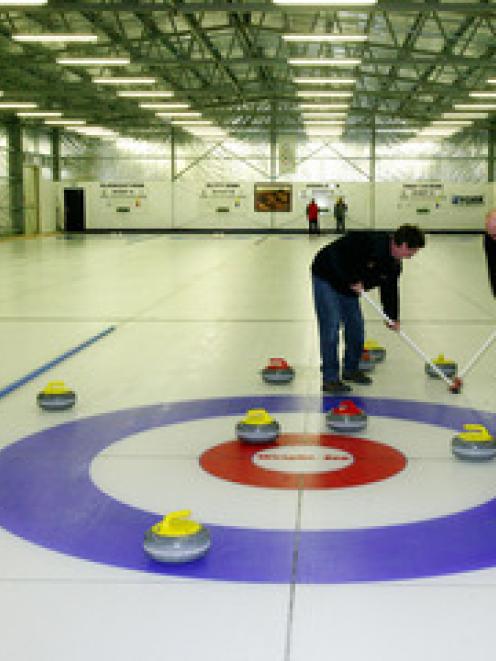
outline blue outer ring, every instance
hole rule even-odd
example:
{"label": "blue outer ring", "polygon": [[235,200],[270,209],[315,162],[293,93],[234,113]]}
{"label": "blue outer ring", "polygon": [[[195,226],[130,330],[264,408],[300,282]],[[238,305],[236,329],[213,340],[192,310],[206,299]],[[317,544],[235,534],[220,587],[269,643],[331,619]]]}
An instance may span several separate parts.
{"label": "blue outer ring", "polygon": [[[362,529],[302,531],[241,528],[207,524],[212,536],[212,548],[204,558],[184,565],[168,565],[156,563],[144,554],[142,546],[144,532],[157,520],[158,515],[125,505],[102,492],[89,480],[90,463],[98,453],[122,438],[150,429],[188,421],[225,416],[242,415],[250,408],[264,407],[272,413],[306,411],[321,412],[336,404],[336,398],[292,396],[265,396],[187,401],[118,411],[67,423],[35,433],[5,448],[0,454],[0,525],[19,536],[53,550],[92,561],[129,569],[161,574],[230,581],[285,583],[295,580],[301,583],[342,583],[360,581],[381,581],[424,577],[496,566],[496,499],[459,513],[407,524]],[[458,430],[467,422],[494,424],[494,416],[475,410],[442,405],[389,399],[357,398],[356,402],[370,414],[418,422]]]}

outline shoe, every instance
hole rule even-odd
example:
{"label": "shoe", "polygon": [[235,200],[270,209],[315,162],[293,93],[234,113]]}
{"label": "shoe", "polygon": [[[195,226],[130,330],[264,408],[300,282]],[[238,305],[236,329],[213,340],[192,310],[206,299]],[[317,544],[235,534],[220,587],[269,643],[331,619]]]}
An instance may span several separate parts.
{"label": "shoe", "polygon": [[337,395],[341,395],[346,394],[352,391],[352,387],[348,385],[339,380],[335,381],[323,382],[322,386],[322,390],[328,394]]}
{"label": "shoe", "polygon": [[373,380],[362,371],[360,370],[348,371],[344,370],[342,376],[343,380],[352,382],[363,385],[369,385],[373,383]]}

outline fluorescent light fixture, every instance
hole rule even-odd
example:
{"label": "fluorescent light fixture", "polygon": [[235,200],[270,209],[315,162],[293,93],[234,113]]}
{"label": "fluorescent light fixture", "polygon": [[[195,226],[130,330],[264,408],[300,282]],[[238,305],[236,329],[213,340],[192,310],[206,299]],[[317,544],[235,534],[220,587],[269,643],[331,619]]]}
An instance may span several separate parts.
{"label": "fluorescent light fixture", "polygon": [[343,126],[344,122],[343,120],[307,120],[303,123],[307,126]]}
{"label": "fluorescent light fixture", "polygon": [[416,128],[393,127],[389,127],[387,128],[378,128],[374,131],[377,133],[406,133],[410,134],[412,133],[416,133],[418,129]]}
{"label": "fluorescent light fixture", "polygon": [[143,84],[147,85],[156,83],[156,79],[152,77],[96,77],[92,79],[93,83],[97,84],[114,85]]}
{"label": "fluorescent light fixture", "polygon": [[171,91],[118,91],[116,96],[131,98],[170,98],[174,96],[174,93]]}
{"label": "fluorescent light fixture", "polygon": [[78,43],[97,42],[98,38],[97,35],[85,34],[65,34],[61,33],[59,34],[39,34],[35,35],[25,34],[20,34],[12,35],[12,39],[19,42],[38,43],[38,42],[45,43],[59,43],[57,42],[66,43],[72,42]]}
{"label": "fluorescent light fixture", "polygon": [[306,133],[308,137],[315,137],[336,136],[341,136],[343,131],[342,132],[342,128],[321,128],[319,129],[310,127],[305,129],[305,133]]}
{"label": "fluorescent light fixture", "polygon": [[325,34],[285,34],[281,36],[283,40],[289,42],[329,42],[333,43],[352,42],[363,42],[368,39],[368,35],[363,35]]}
{"label": "fluorescent light fixture", "polygon": [[0,96],[3,96],[4,94],[4,92],[2,91],[0,91]]}
{"label": "fluorescent light fixture", "polygon": [[0,0],[0,6],[16,6],[20,7],[27,6],[41,6],[47,4],[48,0]]}
{"label": "fluorescent light fixture", "polygon": [[336,85],[347,84],[351,85],[356,83],[356,79],[352,78],[341,78],[307,77],[295,77],[292,81],[296,84],[334,84]]}
{"label": "fluorescent light fixture", "polygon": [[201,112],[189,112],[191,111],[183,112],[176,112],[172,111],[170,112],[162,112],[158,114],[162,117],[184,117],[184,118],[188,117],[192,118],[197,117],[201,117]]}
{"label": "fluorescent light fixture", "polygon": [[62,112],[52,111],[27,111],[25,112],[16,112],[17,116],[25,118],[39,118],[58,117],[62,117]]}
{"label": "fluorescent light fixture", "polygon": [[312,112],[302,112],[302,118],[307,119],[321,118],[325,119],[336,118],[343,118],[347,116],[347,113],[343,112],[335,112],[331,113],[325,112],[320,113]]}
{"label": "fluorescent light fixture", "polygon": [[317,6],[334,6],[339,5],[354,6],[370,6],[376,4],[377,0],[342,0],[341,2],[337,0],[331,1],[333,0],[273,0],[273,3],[277,5],[289,5],[306,7]]}
{"label": "fluorescent light fixture", "polygon": [[361,60],[354,58],[291,58],[287,60],[289,64],[295,66],[356,66],[361,64]]}
{"label": "fluorescent light fixture", "polygon": [[444,126],[448,127],[449,126],[469,126],[473,124],[473,122],[468,120],[435,120],[431,122],[432,126],[440,126],[438,127]]}
{"label": "fluorescent light fixture", "polygon": [[451,112],[446,112],[442,114],[442,118],[449,119],[483,119],[488,117],[488,113],[483,113]]}
{"label": "fluorescent light fixture", "polygon": [[89,136],[94,137],[107,137],[116,136],[119,134],[117,132],[103,127],[95,126],[72,126],[74,127],[67,127],[80,134]]}
{"label": "fluorescent light fixture", "polygon": [[86,120],[77,120],[63,119],[58,120],[47,120],[44,122],[46,125],[61,126],[81,126],[86,124]]}
{"label": "fluorescent light fixture", "polygon": [[306,103],[302,103],[298,106],[300,110],[322,110],[345,109],[349,107],[347,104],[340,104],[342,103],[334,104],[330,103],[320,104]]}
{"label": "fluorescent light fixture", "polygon": [[63,65],[86,66],[100,65],[103,66],[122,66],[130,64],[130,58],[118,58],[116,57],[100,58],[80,57],[68,58],[63,57],[61,58],[57,58],[56,63]]}
{"label": "fluorescent light fixture", "polygon": [[337,98],[351,98],[355,94],[351,91],[323,91],[313,90],[311,91],[297,91],[295,95],[299,97],[310,98],[316,97]]}
{"label": "fluorescent light fixture", "polygon": [[150,103],[146,102],[141,104],[140,102],[139,107],[146,109],[163,110],[171,109],[169,110],[180,109],[185,109],[191,107],[186,103]]}
{"label": "fluorescent light fixture", "polygon": [[496,92],[479,92],[471,91],[473,92],[469,92],[469,96],[473,97],[482,98],[489,98],[493,99],[496,98]]}
{"label": "fluorescent light fixture", "polygon": [[[188,126],[199,126],[210,127],[215,128],[210,120],[171,120],[171,124],[177,125]],[[160,115],[159,113],[156,115]]]}
{"label": "fluorescent light fixture", "polygon": [[496,84],[496,79],[488,79],[487,82],[489,84]]}
{"label": "fluorescent light fixture", "polygon": [[0,110],[13,109],[33,109],[38,107],[38,103],[26,102],[0,102]]}
{"label": "fluorescent light fixture", "polygon": [[459,110],[475,110],[473,111],[482,110],[496,110],[496,104],[454,104],[454,109]]}

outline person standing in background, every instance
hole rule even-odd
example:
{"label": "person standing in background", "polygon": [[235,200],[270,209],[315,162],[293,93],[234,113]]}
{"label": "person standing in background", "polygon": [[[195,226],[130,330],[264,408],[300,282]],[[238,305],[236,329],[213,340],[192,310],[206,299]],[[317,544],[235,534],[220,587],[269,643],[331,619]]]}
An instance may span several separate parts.
{"label": "person standing in background", "polygon": [[347,206],[342,197],[339,197],[336,202],[334,206],[334,216],[336,220],[336,231],[339,233],[345,233],[345,218],[347,210]]}
{"label": "person standing in background", "polygon": [[489,282],[493,296],[496,298],[496,209],[492,209],[485,215],[485,227],[484,242],[483,242],[487,265]]}
{"label": "person standing in background", "polygon": [[312,198],[310,202],[306,208],[306,212],[309,224],[309,234],[316,233],[314,234],[319,234],[319,227],[318,222],[319,208],[314,199]]}

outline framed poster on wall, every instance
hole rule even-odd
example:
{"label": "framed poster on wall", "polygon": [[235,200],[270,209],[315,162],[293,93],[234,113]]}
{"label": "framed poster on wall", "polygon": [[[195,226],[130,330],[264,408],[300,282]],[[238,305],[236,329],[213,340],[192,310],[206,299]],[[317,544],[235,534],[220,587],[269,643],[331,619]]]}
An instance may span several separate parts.
{"label": "framed poster on wall", "polygon": [[254,210],[257,212],[290,212],[292,208],[292,185],[288,184],[254,184]]}

